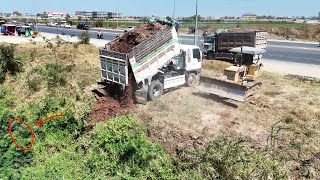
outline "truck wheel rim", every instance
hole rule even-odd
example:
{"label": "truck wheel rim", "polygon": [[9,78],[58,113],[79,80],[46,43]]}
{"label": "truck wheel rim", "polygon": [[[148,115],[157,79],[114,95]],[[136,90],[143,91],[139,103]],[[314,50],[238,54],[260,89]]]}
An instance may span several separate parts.
{"label": "truck wheel rim", "polygon": [[192,76],[190,76],[189,79],[189,84],[192,85],[195,83],[195,78]]}
{"label": "truck wheel rim", "polygon": [[156,98],[157,97],[160,95],[160,88],[156,87],[153,89],[153,94]]}

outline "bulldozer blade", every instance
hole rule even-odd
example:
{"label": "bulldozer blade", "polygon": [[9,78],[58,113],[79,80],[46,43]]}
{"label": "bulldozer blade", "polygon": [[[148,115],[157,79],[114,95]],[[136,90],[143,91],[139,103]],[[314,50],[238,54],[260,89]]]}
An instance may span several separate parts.
{"label": "bulldozer blade", "polygon": [[224,80],[205,77],[200,77],[200,84],[199,89],[200,91],[220,96],[221,97],[227,98],[242,102],[246,100],[247,97],[251,96],[251,95],[255,92],[250,90],[256,90],[261,83],[259,82],[251,82],[244,85],[235,84],[235,83]]}

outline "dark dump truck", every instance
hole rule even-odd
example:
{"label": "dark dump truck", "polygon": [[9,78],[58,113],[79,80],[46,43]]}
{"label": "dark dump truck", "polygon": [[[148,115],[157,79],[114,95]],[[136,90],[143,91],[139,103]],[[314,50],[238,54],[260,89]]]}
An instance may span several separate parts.
{"label": "dark dump truck", "polygon": [[239,62],[242,57],[241,54],[244,54],[245,58],[254,60],[261,59],[262,55],[254,53],[248,54],[244,53],[240,53],[234,48],[249,47],[252,49],[266,49],[267,45],[267,31],[259,31],[247,30],[249,31],[236,32],[232,31],[210,34],[204,36],[203,52],[205,59],[211,59],[226,60],[234,62]]}

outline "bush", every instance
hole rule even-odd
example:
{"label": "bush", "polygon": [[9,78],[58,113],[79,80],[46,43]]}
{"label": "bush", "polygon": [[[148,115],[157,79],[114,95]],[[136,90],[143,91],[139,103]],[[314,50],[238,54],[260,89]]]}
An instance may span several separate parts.
{"label": "bush", "polygon": [[88,31],[86,31],[82,33],[79,37],[80,42],[78,43],[83,44],[89,44],[90,42],[90,35]]}
{"label": "bush", "polygon": [[38,91],[40,89],[39,86],[41,84],[41,80],[39,79],[33,78],[35,79],[29,79],[27,80],[27,84],[29,88],[30,89],[34,92]]}
{"label": "bush", "polygon": [[103,27],[104,21],[102,20],[98,20],[94,22],[94,26],[97,27]]}
{"label": "bush", "polygon": [[68,23],[72,26],[73,25],[75,25],[75,23],[72,19],[68,19],[67,22]]}
{"label": "bush", "polygon": [[21,59],[17,58],[14,57],[15,50],[13,45],[8,45],[0,44],[0,83],[3,83],[5,79],[5,74],[8,73],[12,75],[14,75],[22,70],[22,64]]}
{"label": "bush", "polygon": [[62,86],[66,85],[67,82],[66,77],[67,67],[63,67],[57,64],[46,64],[45,70],[46,69],[45,73],[48,87],[50,89],[55,87],[56,86]]}
{"label": "bush", "polygon": [[134,177],[140,179],[169,179],[174,176],[173,172],[174,168],[172,162],[169,157],[161,147],[160,145],[153,143],[147,139],[146,134],[147,127],[133,119],[132,117],[121,117],[112,120],[102,125],[98,125],[94,130],[94,132],[91,137],[92,142],[89,157],[87,164],[88,170],[92,176],[91,178],[95,179],[99,177],[113,177],[117,176],[126,179]]}
{"label": "bush", "polygon": [[207,145],[205,149],[197,152],[186,150],[188,149],[180,149],[178,155],[179,159],[177,169],[178,174],[180,175],[180,179],[185,179],[190,177],[194,177],[192,179],[287,179],[287,172],[284,168],[284,164],[274,160],[272,156],[266,152],[260,150],[248,148],[246,140],[240,139],[232,140],[223,136],[219,137],[215,138]]}
{"label": "bush", "polygon": [[39,102],[30,103],[27,107],[24,113],[32,114],[32,119],[36,119],[43,118],[53,115],[60,114],[64,114],[65,116],[58,119],[55,119],[46,124],[45,124],[35,131],[36,133],[40,134],[50,132],[55,132],[59,130],[59,133],[73,134],[73,133],[78,131],[82,131],[84,125],[83,120],[85,119],[76,120],[74,107],[75,103],[72,98],[63,97],[59,96],[57,97],[48,97],[43,100]]}
{"label": "bush", "polygon": [[[32,163],[33,153],[32,151],[24,151],[18,150],[14,143],[12,141],[9,135],[8,130],[9,121],[13,118],[19,116],[9,111],[13,111],[5,104],[13,102],[9,99],[10,95],[5,89],[1,88],[0,107],[0,155],[1,153],[0,160],[0,177],[6,179],[18,179],[22,178],[20,175],[22,168]],[[30,134],[27,128],[20,124],[14,123],[12,128],[14,129],[13,132],[14,137],[21,142],[30,142]]]}
{"label": "bush", "polygon": [[[27,179],[50,179],[55,178],[59,179],[63,178],[72,179],[76,173],[79,179],[109,179],[113,177],[118,177],[118,179],[128,179],[132,178],[139,179],[171,179],[175,176],[173,173],[174,168],[172,162],[169,157],[159,145],[148,140],[146,136],[146,127],[136,121],[130,117],[120,117],[96,126],[91,134],[80,137],[75,140],[71,137],[66,135],[64,136],[59,135],[57,131],[53,134],[47,131],[46,134],[50,134],[51,137],[41,137],[41,142],[37,143],[40,147],[34,147],[41,152],[34,152],[38,154],[37,159],[33,165],[22,169],[22,175]],[[58,127],[56,124],[52,129]],[[50,138],[50,141],[45,139]]]}

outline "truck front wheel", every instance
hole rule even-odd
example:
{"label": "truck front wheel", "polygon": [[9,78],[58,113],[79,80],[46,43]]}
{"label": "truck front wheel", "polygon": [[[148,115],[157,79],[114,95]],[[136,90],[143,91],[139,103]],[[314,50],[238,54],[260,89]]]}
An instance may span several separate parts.
{"label": "truck front wheel", "polygon": [[190,73],[187,78],[187,83],[189,87],[192,87],[196,85],[198,81],[198,76],[196,74],[192,73]]}
{"label": "truck front wheel", "polygon": [[153,101],[160,98],[163,92],[163,86],[161,82],[157,81],[152,81],[150,87],[149,85],[148,95],[150,100]]}

